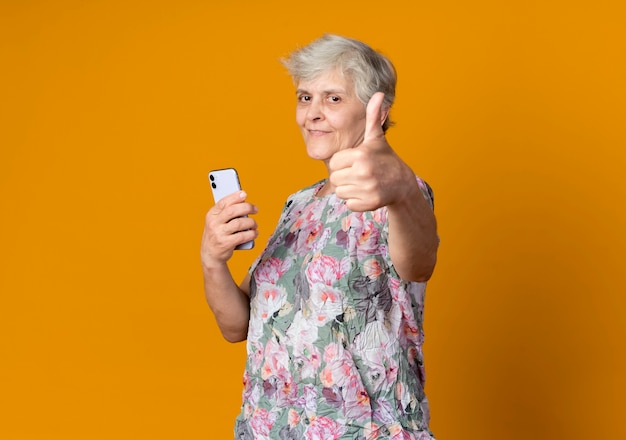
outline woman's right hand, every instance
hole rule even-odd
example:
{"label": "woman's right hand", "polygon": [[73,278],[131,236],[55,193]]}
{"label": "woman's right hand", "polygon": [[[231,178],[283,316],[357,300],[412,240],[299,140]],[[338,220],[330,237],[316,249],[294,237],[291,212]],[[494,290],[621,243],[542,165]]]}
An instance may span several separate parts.
{"label": "woman's right hand", "polygon": [[258,235],[257,224],[253,218],[245,216],[258,213],[257,207],[246,202],[247,194],[243,191],[238,191],[223,198],[206,213],[205,224],[201,246],[201,259],[203,265],[206,269],[224,265],[231,257],[236,246],[255,239]]}

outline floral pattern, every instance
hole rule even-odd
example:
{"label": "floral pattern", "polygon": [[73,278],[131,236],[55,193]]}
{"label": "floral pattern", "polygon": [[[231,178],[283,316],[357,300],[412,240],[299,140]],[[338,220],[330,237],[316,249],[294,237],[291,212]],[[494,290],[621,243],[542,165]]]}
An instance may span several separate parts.
{"label": "floral pattern", "polygon": [[[245,440],[279,439],[284,440],[306,439],[311,440],[354,439],[430,440],[434,438],[428,428],[429,408],[423,389],[425,380],[422,350],[423,337],[422,324],[425,283],[406,282],[400,279],[391,262],[387,246],[388,226],[386,208],[360,213],[350,211],[334,194],[321,197],[315,196],[326,181],[321,181],[289,197],[274,233],[265,250],[251,267],[251,312],[247,345],[248,356],[244,376],[243,404],[235,425],[235,438]],[[426,199],[432,204],[432,194],[426,183],[417,179]]]}

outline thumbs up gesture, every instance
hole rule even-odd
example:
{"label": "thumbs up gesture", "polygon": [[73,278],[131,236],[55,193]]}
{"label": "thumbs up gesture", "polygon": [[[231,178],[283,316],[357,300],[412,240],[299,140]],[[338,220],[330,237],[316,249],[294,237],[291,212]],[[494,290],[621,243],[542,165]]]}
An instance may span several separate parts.
{"label": "thumbs up gesture", "polygon": [[375,210],[383,206],[391,205],[405,196],[407,188],[415,185],[415,176],[411,170],[393,150],[387,141],[382,127],[383,103],[384,96],[383,92],[377,92],[371,98],[366,107],[366,123],[363,142],[356,147],[342,150],[334,154],[329,162],[329,182],[335,189],[337,197],[344,199],[348,208],[353,211],[368,211]]}

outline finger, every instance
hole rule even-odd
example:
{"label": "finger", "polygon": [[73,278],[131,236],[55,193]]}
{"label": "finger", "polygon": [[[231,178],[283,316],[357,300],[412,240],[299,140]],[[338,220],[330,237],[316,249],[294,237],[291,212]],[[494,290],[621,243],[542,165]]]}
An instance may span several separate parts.
{"label": "finger", "polygon": [[223,231],[228,235],[236,234],[237,233],[248,230],[253,230],[258,228],[257,223],[252,218],[246,217],[240,217],[232,220],[224,225]]}
{"label": "finger", "polygon": [[357,212],[362,212],[369,211],[370,209],[367,204],[367,203],[360,199],[353,198],[353,199],[346,200],[346,206],[350,211]]}
{"label": "finger", "polygon": [[358,194],[359,190],[358,186],[351,184],[346,184],[335,187],[335,195],[339,198],[345,200],[349,200],[354,199],[359,197]]}
{"label": "finger", "polygon": [[350,167],[332,171],[329,176],[329,180],[331,184],[335,187],[350,185],[355,185],[355,177]]}
{"label": "finger", "polygon": [[228,196],[219,201],[217,205],[213,206],[208,212],[206,218],[206,223],[217,224],[222,224],[227,223],[236,218],[251,215],[258,213],[258,208],[254,205],[240,200],[236,198],[234,203],[228,204],[230,196]]}
{"label": "finger", "polygon": [[245,191],[237,191],[224,197],[217,202],[216,205],[220,210],[224,210],[227,207],[236,203],[241,203],[246,199],[247,195]]}
{"label": "finger", "polygon": [[357,149],[345,149],[337,152],[332,156],[329,162],[329,170],[332,172],[340,170],[351,167],[355,160],[358,155]]}
{"label": "finger", "polygon": [[237,203],[229,206],[219,213],[220,218],[222,218],[226,223],[236,218],[242,217],[246,217],[252,214],[256,214],[258,210],[254,205],[247,203]]}
{"label": "finger", "polygon": [[383,111],[384,93],[380,92],[376,92],[370,99],[366,108],[366,124],[364,138],[364,142],[371,139],[375,139],[385,135],[382,126],[384,120],[382,119]]}
{"label": "finger", "polygon": [[255,240],[259,236],[258,230],[254,229],[239,232],[233,235],[234,243],[235,247],[244,243]]}

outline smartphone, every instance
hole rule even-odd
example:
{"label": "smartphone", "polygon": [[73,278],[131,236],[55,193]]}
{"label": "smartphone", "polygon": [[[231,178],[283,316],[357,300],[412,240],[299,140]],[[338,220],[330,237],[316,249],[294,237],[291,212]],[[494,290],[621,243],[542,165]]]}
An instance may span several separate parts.
{"label": "smartphone", "polygon": [[[215,203],[224,197],[233,193],[241,190],[241,187],[237,171],[233,168],[228,168],[209,171],[209,175],[208,175]],[[254,246],[254,240],[239,245],[237,245],[235,249],[252,249]]]}

